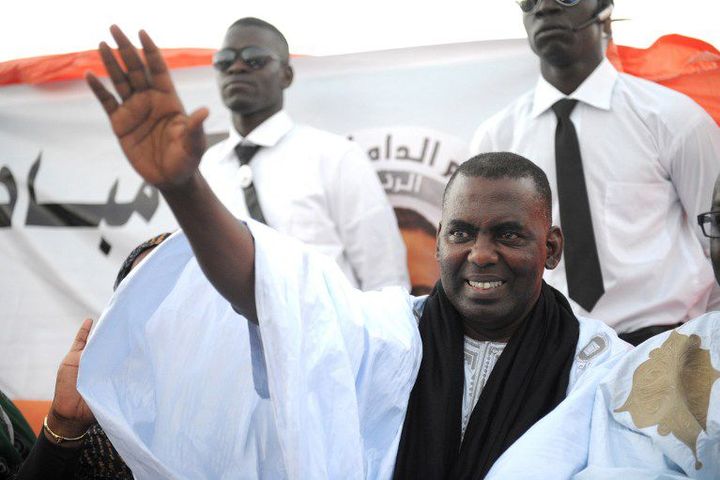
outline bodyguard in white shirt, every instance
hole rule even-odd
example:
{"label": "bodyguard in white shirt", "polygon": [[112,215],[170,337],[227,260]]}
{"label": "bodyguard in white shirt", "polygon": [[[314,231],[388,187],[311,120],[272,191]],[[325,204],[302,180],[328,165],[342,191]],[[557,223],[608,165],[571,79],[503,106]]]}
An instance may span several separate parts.
{"label": "bodyguard in white shirt", "polygon": [[222,48],[214,56],[213,63],[218,72],[218,84],[223,101],[233,115],[229,138],[210,148],[203,157],[200,169],[215,193],[232,213],[241,218],[251,217],[303,241],[336,261],[353,285],[367,291],[390,285],[409,287],[405,249],[394,214],[370,161],[357,145],[338,135],[305,126],[295,125],[283,108],[283,93],[293,80],[286,39],[273,25],[255,18],[242,18],[229,27]]}
{"label": "bodyguard in white shirt", "polygon": [[531,48],[540,58],[541,76],[536,87],[483,124],[474,135],[472,152],[513,150],[535,162],[548,174],[553,192],[553,222],[562,226],[566,238],[565,251],[560,268],[547,272],[544,279],[570,297],[576,313],[604,320],[634,344],[720,306],[720,292],[707,259],[710,244],[693,221],[711,196],[714,180],[720,172],[720,131],[709,115],[688,97],[651,82],[617,72],[604,56],[603,31],[608,31],[612,0],[519,0]]}

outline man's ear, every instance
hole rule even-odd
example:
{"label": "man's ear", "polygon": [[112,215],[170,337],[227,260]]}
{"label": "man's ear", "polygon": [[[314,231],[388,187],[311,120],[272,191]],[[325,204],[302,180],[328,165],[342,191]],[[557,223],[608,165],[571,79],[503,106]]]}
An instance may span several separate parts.
{"label": "man's ear", "polygon": [[557,267],[561,259],[564,242],[564,238],[561,229],[557,226],[551,226],[548,235],[546,243],[546,250],[547,248],[545,263],[545,268],[551,270]]}
{"label": "man's ear", "polygon": [[291,85],[294,78],[294,71],[291,65],[287,64],[283,66],[283,81],[282,85],[283,89],[287,88]]}
{"label": "man's ear", "polygon": [[442,223],[440,221],[438,224],[436,238],[436,242],[435,255],[436,259],[439,259],[439,244],[441,231],[442,227]]}
{"label": "man's ear", "polygon": [[601,25],[602,31],[603,36],[607,39],[612,38],[612,25],[611,27],[612,20],[611,16],[614,6],[612,2],[609,2],[607,6],[603,10],[598,13],[598,20]]}

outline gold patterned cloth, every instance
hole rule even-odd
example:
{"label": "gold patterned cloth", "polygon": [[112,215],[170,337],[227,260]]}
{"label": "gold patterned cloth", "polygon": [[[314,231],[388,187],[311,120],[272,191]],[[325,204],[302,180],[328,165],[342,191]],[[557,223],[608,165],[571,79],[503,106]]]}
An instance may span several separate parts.
{"label": "gold patterned cloth", "polygon": [[629,353],[621,363],[601,384],[596,395],[589,453],[589,465],[579,478],[586,479],[618,477],[631,478],[683,478],[720,479],[720,312],[713,312],[702,316],[678,328],[651,338]]}
{"label": "gold patterned cloth", "polygon": [[626,344],[624,351],[618,352],[617,337],[597,338],[595,344],[584,348],[577,358],[591,356],[608,345],[615,351],[614,360],[588,372],[563,402],[525,434],[495,463],[486,480],[522,479],[527,480],[604,480],[618,478],[624,480],[720,479],[720,312],[712,312],[697,318],[675,329],[655,336],[633,349]]}

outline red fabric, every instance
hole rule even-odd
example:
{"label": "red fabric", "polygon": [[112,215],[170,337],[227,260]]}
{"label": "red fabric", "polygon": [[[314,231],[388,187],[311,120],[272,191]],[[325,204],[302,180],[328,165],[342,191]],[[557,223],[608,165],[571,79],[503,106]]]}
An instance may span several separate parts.
{"label": "red fabric", "polygon": [[[720,125],[720,52],[711,45],[700,40],[678,35],[667,35],[660,38],[649,48],[641,49],[611,44],[608,50],[608,57],[618,70],[653,81],[686,94],[702,106]],[[0,86],[19,83],[33,84],[82,78],[87,70],[104,77],[105,73],[97,50],[16,60],[0,63]],[[162,49],[163,54],[170,69],[210,65],[213,49]]]}
{"label": "red fabric", "polygon": [[720,52],[713,46],[700,40],[679,35],[668,35],[662,37],[647,49],[641,49],[611,44],[608,50],[608,57],[619,71],[650,80],[688,95],[704,108],[720,126]]}
{"label": "red fabric", "polygon": [[[85,73],[89,71],[99,76],[107,76],[101,61],[99,53],[95,50],[22,59],[0,63],[0,85],[6,85],[19,83],[34,84],[63,80],[69,80],[83,78]],[[163,49],[162,52],[169,69],[210,65],[214,49]]]}

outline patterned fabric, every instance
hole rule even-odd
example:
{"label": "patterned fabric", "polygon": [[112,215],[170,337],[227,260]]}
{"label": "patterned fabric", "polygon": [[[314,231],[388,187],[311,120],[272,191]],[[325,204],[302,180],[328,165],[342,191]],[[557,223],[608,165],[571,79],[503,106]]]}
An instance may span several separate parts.
{"label": "patterned fabric", "polygon": [[496,363],[507,343],[474,340],[476,339],[465,336],[464,348],[465,377],[463,398],[462,417],[462,429],[461,434],[463,438],[471,415],[473,410],[488,379]]}
{"label": "patterned fabric", "polygon": [[73,480],[132,480],[133,476],[131,471],[121,458],[100,426],[97,424],[90,428],[88,435],[83,445],[77,468]]}

